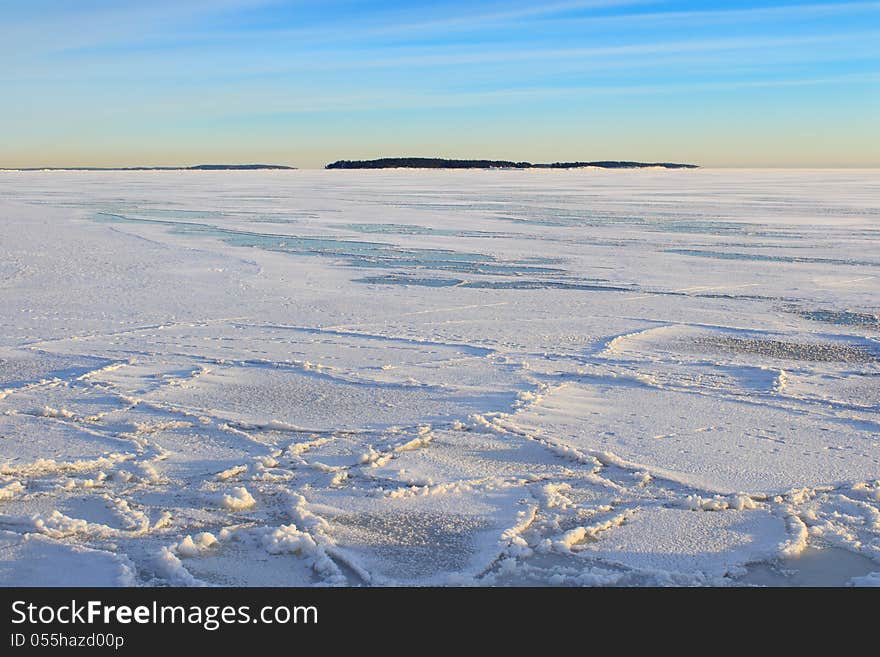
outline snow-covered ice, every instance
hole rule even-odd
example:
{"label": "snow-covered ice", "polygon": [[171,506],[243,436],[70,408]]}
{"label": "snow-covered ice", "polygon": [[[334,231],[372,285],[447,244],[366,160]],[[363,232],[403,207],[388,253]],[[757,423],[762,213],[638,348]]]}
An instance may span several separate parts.
{"label": "snow-covered ice", "polygon": [[538,170],[528,171],[40,172],[0,172],[0,583],[7,585],[646,585],[879,584],[880,580],[880,177],[876,171]]}

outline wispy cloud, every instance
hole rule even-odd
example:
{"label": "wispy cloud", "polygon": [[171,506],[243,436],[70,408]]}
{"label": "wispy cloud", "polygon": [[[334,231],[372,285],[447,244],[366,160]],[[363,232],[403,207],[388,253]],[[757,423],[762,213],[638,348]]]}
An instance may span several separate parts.
{"label": "wispy cloud", "polygon": [[[788,21],[829,16],[841,16],[876,12],[880,11],[880,2],[870,1],[843,2],[800,4],[788,4],[780,6],[760,6],[737,9],[709,9],[682,11],[676,10],[582,17],[567,17],[564,21],[565,28],[573,28],[577,26],[620,25],[630,26],[642,24],[669,26],[674,25],[736,24],[746,21],[752,22],[773,19],[781,19]],[[563,21],[546,17],[541,24],[547,28],[560,25]]]}
{"label": "wispy cloud", "polygon": [[698,92],[727,92],[750,89],[774,89],[880,83],[880,71],[867,73],[831,75],[822,77],[790,78],[779,77],[760,80],[742,78],[708,81],[653,84],[602,84],[558,86],[538,85],[510,87],[483,91],[432,92],[404,95],[393,89],[381,89],[351,93],[300,96],[283,92],[275,98],[265,99],[257,108],[244,97],[232,94],[203,98],[185,96],[149,104],[149,112],[174,114],[184,108],[195,109],[200,119],[244,117],[254,118],[285,115],[420,110],[431,110],[505,105],[512,106],[523,102],[571,101],[602,97],[639,96],[685,96]]}
{"label": "wispy cloud", "polygon": [[[428,54],[414,49],[395,49],[394,56],[380,59],[367,59],[356,54],[349,60],[335,65],[345,68],[375,68],[394,67],[449,66],[495,63],[510,63],[539,60],[588,60],[592,58],[623,57],[637,57],[664,54],[702,53],[716,51],[740,51],[773,49],[800,46],[844,43],[848,41],[866,41],[870,43],[880,43],[880,31],[866,31],[791,37],[756,37],[705,39],[578,48],[528,48],[496,50],[480,50],[468,52],[460,47],[444,49],[441,53]],[[880,46],[876,50],[880,55]]]}
{"label": "wispy cloud", "polygon": [[67,49],[111,43],[131,43],[172,31],[209,17],[277,4],[277,0],[155,0],[147,2],[107,1],[94,3],[64,2],[34,0],[26,4],[28,10],[5,13],[0,21],[0,52],[7,56],[35,53],[57,52]]}
{"label": "wispy cloud", "polygon": [[[646,12],[598,13],[558,16],[575,10],[622,9],[637,6],[664,4],[659,0],[595,0],[582,2],[546,3],[491,12],[467,11],[450,11],[448,15],[427,20],[413,20],[412,12],[390,14],[379,12],[367,19],[360,19],[341,25],[332,23],[303,26],[298,25],[264,26],[244,30],[221,28],[206,32],[178,30],[163,34],[164,39],[195,44],[203,43],[254,43],[272,39],[289,43],[365,43],[403,35],[407,41],[439,35],[447,37],[458,32],[480,34],[492,29],[497,30],[495,37],[513,28],[527,28],[536,33],[564,28],[568,33],[579,29],[609,27],[692,27],[704,25],[735,26],[741,23],[777,20],[783,24],[799,20],[880,12],[880,2],[873,1],[791,4],[734,9],[672,10]],[[150,35],[142,35],[148,44]]]}
{"label": "wispy cloud", "polygon": [[656,3],[660,0],[572,0],[564,2],[541,2],[509,7],[491,12],[470,11],[457,13],[452,16],[424,21],[415,21],[387,22],[382,26],[364,26],[368,35],[407,34],[462,28],[469,30],[482,29],[504,23],[550,16],[565,13],[595,9],[617,8]]}

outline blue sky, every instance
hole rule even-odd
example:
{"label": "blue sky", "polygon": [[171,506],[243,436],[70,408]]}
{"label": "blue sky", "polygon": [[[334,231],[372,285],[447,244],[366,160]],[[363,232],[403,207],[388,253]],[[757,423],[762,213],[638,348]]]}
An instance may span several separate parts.
{"label": "blue sky", "polygon": [[178,164],[209,162],[270,162],[315,168],[335,159],[406,155],[507,158],[532,160],[619,159],[689,161],[711,166],[880,166],[880,2],[586,0],[507,1],[249,0],[77,0],[0,0],[0,99],[0,166]]}

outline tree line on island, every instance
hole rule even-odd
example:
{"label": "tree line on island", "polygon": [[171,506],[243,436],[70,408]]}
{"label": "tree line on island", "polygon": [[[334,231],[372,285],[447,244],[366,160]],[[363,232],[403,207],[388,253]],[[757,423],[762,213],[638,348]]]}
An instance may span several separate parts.
{"label": "tree line on island", "polygon": [[[404,157],[400,158],[384,158],[369,160],[340,160],[326,165],[324,169],[377,169],[400,168],[437,169],[570,169],[591,167],[613,169],[652,168],[687,169],[699,168],[698,165],[664,162],[609,161],[534,163],[524,161],[516,162],[503,160]],[[203,171],[254,170],[295,170],[294,166],[264,164],[202,164],[193,166],[143,166],[121,167],[39,167],[8,169],[2,170],[25,171]]]}
{"label": "tree line on island", "polygon": [[602,168],[641,168],[658,167],[670,169],[698,168],[698,165],[664,162],[655,162],[651,163],[630,161],[589,161],[543,163],[517,162],[502,160],[427,158],[412,157],[384,158],[369,160],[340,160],[326,165],[325,169],[373,169],[396,168],[455,169],[564,169],[593,167]]}

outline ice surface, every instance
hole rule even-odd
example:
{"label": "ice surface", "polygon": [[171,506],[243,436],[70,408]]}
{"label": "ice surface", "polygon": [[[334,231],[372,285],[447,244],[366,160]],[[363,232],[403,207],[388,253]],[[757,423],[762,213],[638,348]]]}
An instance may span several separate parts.
{"label": "ice surface", "polygon": [[0,584],[125,585],[678,585],[877,584],[880,567],[880,180],[876,171],[685,171],[0,172]]}

